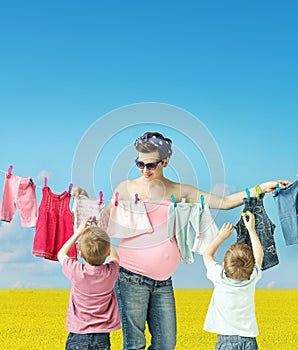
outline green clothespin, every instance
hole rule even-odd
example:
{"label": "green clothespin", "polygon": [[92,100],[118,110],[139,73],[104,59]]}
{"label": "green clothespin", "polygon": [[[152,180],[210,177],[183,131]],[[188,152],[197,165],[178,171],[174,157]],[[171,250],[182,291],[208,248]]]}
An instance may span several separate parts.
{"label": "green clothespin", "polygon": [[193,200],[191,199],[190,198],[189,203],[190,207],[194,206],[193,205]]}
{"label": "green clothespin", "polygon": [[241,216],[243,217],[247,217],[248,215],[248,213],[246,212],[242,212]]}
{"label": "green clothespin", "polygon": [[257,200],[261,199],[260,198],[261,190],[259,185],[257,185],[255,186],[256,196]]}

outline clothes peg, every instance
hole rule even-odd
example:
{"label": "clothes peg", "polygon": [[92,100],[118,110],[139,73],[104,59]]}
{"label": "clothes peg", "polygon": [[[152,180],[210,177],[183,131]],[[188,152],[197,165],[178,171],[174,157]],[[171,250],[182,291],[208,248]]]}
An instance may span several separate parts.
{"label": "clothes peg", "polygon": [[96,224],[96,216],[93,216],[91,220],[91,224],[92,223]]}
{"label": "clothes peg", "polygon": [[8,169],[8,171],[6,175],[7,178],[10,178],[11,176],[11,174],[13,167],[11,164]]}
{"label": "clothes peg", "polygon": [[44,177],[44,187],[47,187],[48,182],[48,178],[46,177]]}
{"label": "clothes peg", "polygon": [[278,194],[281,190],[279,183],[276,184],[276,190]]}
{"label": "clothes peg", "polygon": [[193,200],[191,198],[189,201],[189,206],[192,207],[193,205]]}
{"label": "clothes peg", "polygon": [[171,194],[170,197],[173,203],[174,203],[174,207],[177,207],[177,203],[175,198],[173,194]]}
{"label": "clothes peg", "polygon": [[135,197],[135,204],[137,204],[139,200],[138,194],[136,192]]}
{"label": "clothes peg", "polygon": [[100,200],[99,201],[99,205],[102,206],[103,204],[103,193],[101,190],[99,193]]}
{"label": "clothes peg", "polygon": [[32,186],[34,183],[32,178],[30,178],[29,182],[29,186],[30,184]]}
{"label": "clothes peg", "polygon": [[250,192],[248,188],[245,189],[248,201],[250,201]]}
{"label": "clothes peg", "polygon": [[118,206],[119,202],[118,201],[119,196],[119,192],[116,192],[115,195],[115,206]]}
{"label": "clothes peg", "polygon": [[256,196],[257,200],[261,199],[260,198],[261,190],[259,185],[257,185],[255,186]]}
{"label": "clothes peg", "polygon": [[202,207],[203,210],[204,208],[204,195],[202,195],[200,196],[200,200]]}
{"label": "clothes peg", "polygon": [[68,192],[68,196],[71,196],[71,192],[72,190],[73,184],[70,184],[69,187]]}

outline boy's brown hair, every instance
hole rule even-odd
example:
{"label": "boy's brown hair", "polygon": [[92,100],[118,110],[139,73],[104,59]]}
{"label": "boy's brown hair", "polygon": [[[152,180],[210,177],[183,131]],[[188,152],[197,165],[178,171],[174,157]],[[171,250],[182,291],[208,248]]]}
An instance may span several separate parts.
{"label": "boy's brown hair", "polygon": [[88,227],[83,233],[80,239],[79,244],[79,250],[82,258],[84,258],[87,263],[91,265],[98,266],[103,264],[110,251],[110,238],[107,233],[98,227]]}
{"label": "boy's brown hair", "polygon": [[246,244],[242,243],[235,243],[229,247],[225,254],[224,259],[224,268],[226,276],[233,279],[241,281],[249,279],[253,271],[255,264],[255,260],[252,249]]}

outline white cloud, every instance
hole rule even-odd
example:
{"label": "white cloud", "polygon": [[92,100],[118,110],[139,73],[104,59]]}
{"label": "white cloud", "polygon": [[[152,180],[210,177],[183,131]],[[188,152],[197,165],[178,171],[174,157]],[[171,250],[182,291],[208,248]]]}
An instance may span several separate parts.
{"label": "white cloud", "polygon": [[274,288],[275,284],[276,286],[276,281],[272,280],[274,281],[269,281],[271,282],[267,283],[267,287],[266,285],[267,289],[271,289]]}
{"label": "white cloud", "polygon": [[236,192],[237,190],[237,188],[235,186],[227,184],[214,184],[216,185],[212,188],[211,193],[218,195],[223,196],[229,195]]}
{"label": "white cloud", "polygon": [[54,177],[54,175],[52,172],[45,170],[41,170],[38,175],[35,176],[35,179],[38,181],[44,181],[44,179],[46,176],[49,180],[50,179]]}

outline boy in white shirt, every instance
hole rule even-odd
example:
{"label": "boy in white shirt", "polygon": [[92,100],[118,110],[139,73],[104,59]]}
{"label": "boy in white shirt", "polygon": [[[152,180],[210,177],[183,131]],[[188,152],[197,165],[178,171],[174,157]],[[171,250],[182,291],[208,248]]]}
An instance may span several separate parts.
{"label": "boy in white shirt", "polygon": [[220,245],[232,234],[234,227],[231,223],[224,223],[218,235],[204,252],[203,257],[204,263],[207,269],[207,278],[213,282],[214,286],[214,290],[204,324],[204,330],[218,334],[218,341],[215,348],[223,350],[243,349],[256,350],[258,346],[255,338],[258,334],[258,328],[255,315],[255,306],[254,301],[255,287],[257,282],[261,277],[261,268],[263,257],[263,250],[255,229],[255,218],[252,213],[248,212],[242,218],[249,233],[252,245],[252,250],[248,245],[241,243],[236,243],[230,246],[225,254],[223,267],[218,264],[213,257]]}

